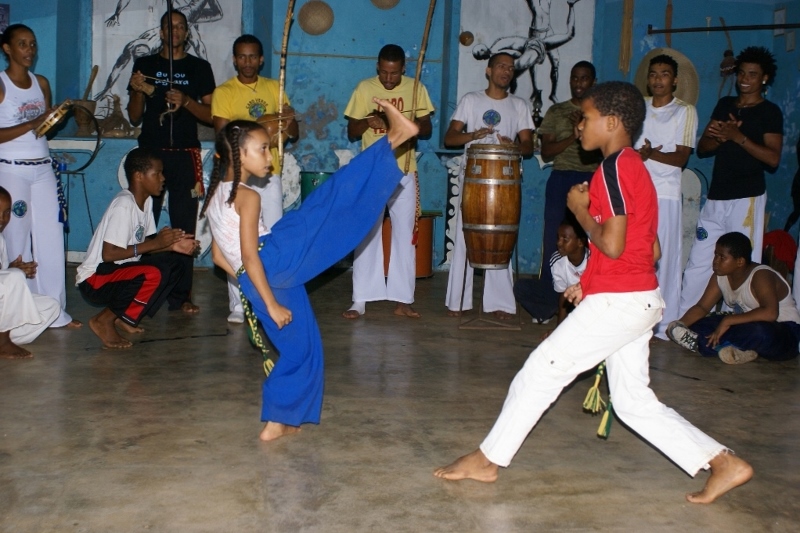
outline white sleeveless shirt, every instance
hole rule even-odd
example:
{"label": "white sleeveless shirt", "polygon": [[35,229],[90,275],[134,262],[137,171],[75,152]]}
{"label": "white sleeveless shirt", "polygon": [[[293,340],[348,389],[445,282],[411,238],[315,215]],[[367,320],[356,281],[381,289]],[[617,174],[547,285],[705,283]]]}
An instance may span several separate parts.
{"label": "white sleeveless shirt", "polygon": [[[213,238],[224,257],[234,271],[238,272],[242,265],[240,230],[240,218],[233,204],[228,205],[227,201],[231,193],[233,182],[220,182],[214,194],[211,198],[206,212]],[[258,237],[271,233],[259,216]],[[251,188],[245,184],[240,183],[239,187]]]}
{"label": "white sleeveless shirt", "polygon": [[[34,73],[28,72],[31,82],[31,87],[27,89],[22,89],[16,86],[4,71],[0,74],[0,80],[3,84],[5,95],[0,106],[0,128],[11,127],[31,120],[45,113],[47,108],[43,92]],[[39,159],[49,157],[49,149],[47,140],[44,136],[38,139],[31,130],[23,135],[4,143],[0,143],[0,158],[8,160]]]}
{"label": "white sleeveless shirt", "polygon": [[790,287],[783,277],[774,270],[765,265],[757,265],[750,273],[748,277],[737,290],[733,290],[730,285],[727,276],[718,276],[717,281],[723,295],[723,298],[726,304],[737,313],[742,313],[750,311],[759,307],[760,305],[758,301],[752,293],[751,288],[752,278],[757,271],[766,269],[772,272],[787,286],[788,290],[787,296],[779,302],[779,314],[776,322],[791,322],[800,323],[800,313],[797,309],[795,303]]}

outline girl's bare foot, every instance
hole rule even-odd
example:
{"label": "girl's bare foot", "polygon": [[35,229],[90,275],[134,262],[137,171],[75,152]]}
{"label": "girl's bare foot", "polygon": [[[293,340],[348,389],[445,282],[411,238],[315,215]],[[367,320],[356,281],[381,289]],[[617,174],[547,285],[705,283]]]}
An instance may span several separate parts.
{"label": "girl's bare foot", "polygon": [[502,311],[498,310],[493,312],[494,317],[499,320],[511,320],[513,319],[515,315]]}
{"label": "girl's bare foot", "polygon": [[459,317],[463,315],[461,314],[468,314],[469,310],[462,311],[454,310],[448,310],[447,312],[447,316],[450,317]]}
{"label": "girl's bare foot", "polygon": [[687,494],[686,498],[689,502],[706,504],[711,503],[724,494],[750,480],[753,475],[753,469],[748,463],[729,452],[725,450],[710,461],[711,473],[702,491]]}
{"label": "girl's bare foot", "polygon": [[342,313],[343,318],[350,319],[350,320],[359,318],[361,315],[357,310],[353,309],[348,309]]}
{"label": "girl's bare foot", "polygon": [[388,129],[387,138],[392,148],[396,148],[419,133],[419,126],[404,115],[388,101],[374,97],[373,102],[381,106],[386,115],[388,123]]}
{"label": "girl's bare foot", "polygon": [[117,318],[114,323],[117,328],[129,334],[137,334],[144,333],[145,329],[141,327],[131,325],[124,321],[119,318]]}
{"label": "girl's bare foot", "polygon": [[405,316],[411,318],[419,318],[422,316],[412,308],[410,304],[402,303],[398,303],[394,311],[394,314],[400,316]]}
{"label": "girl's bare foot", "polygon": [[32,358],[33,354],[25,349],[13,343],[10,339],[10,332],[7,331],[0,334],[0,359],[21,359]]}
{"label": "girl's bare foot", "polygon": [[487,459],[481,450],[479,449],[471,453],[461,457],[451,464],[447,466],[436,469],[433,475],[443,479],[452,480],[456,480],[471,479],[482,482],[489,483],[496,481],[498,474],[498,466]]}
{"label": "girl's bare foot", "polygon": [[67,329],[77,329],[81,328],[83,324],[79,321],[74,319],[65,325],[61,327],[63,327]]}
{"label": "girl's bare foot", "polygon": [[266,424],[259,436],[260,440],[265,441],[271,441],[284,436],[300,432],[302,428],[269,421]]}
{"label": "girl's bare foot", "polygon": [[126,349],[131,347],[132,343],[128,340],[120,336],[115,327],[114,323],[117,317],[110,309],[106,308],[89,320],[89,327],[102,342],[105,349]]}

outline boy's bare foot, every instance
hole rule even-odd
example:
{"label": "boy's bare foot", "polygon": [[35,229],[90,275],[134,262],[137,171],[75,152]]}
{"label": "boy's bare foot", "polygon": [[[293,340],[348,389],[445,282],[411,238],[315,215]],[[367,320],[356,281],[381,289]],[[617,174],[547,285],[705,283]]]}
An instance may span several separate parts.
{"label": "boy's bare foot", "polygon": [[116,327],[124,332],[131,334],[137,334],[144,333],[145,329],[141,327],[131,325],[117,317],[114,323]]}
{"label": "boy's bare foot", "polygon": [[402,303],[398,302],[393,314],[400,316],[405,316],[411,318],[419,318],[422,316],[412,308],[410,304]]}
{"label": "boy's bare foot", "polygon": [[79,321],[74,319],[65,325],[60,327],[62,327],[68,329],[77,329],[81,328],[83,324]]}
{"label": "boy's bare foot", "polygon": [[448,310],[447,312],[447,316],[450,317],[458,317],[463,316],[461,315],[465,313],[468,311],[464,311],[462,314],[462,311]]}
{"label": "boy's bare foot", "polygon": [[492,313],[496,319],[501,320],[512,320],[515,316],[516,315],[512,314],[502,311],[499,310]]}
{"label": "boy's bare foot", "polygon": [[266,424],[259,436],[260,440],[265,441],[271,441],[284,436],[300,432],[302,428],[269,421]]}
{"label": "boy's bare foot", "polygon": [[388,101],[374,97],[373,102],[381,106],[386,115],[388,123],[388,129],[387,138],[392,148],[396,148],[406,141],[418,134],[419,130],[419,126],[404,115]]}
{"label": "boy's bare foot", "polygon": [[357,310],[353,309],[348,309],[342,313],[342,316],[347,319],[356,319],[360,317],[361,315]]}
{"label": "boy's bare foot", "polygon": [[195,314],[199,312],[200,310],[199,306],[198,306],[194,304],[190,301],[185,301],[181,306],[181,310],[186,313],[191,314]]}
{"label": "boy's bare foot", "polygon": [[10,339],[10,332],[7,331],[0,333],[0,359],[19,359],[32,358],[33,354],[25,349],[13,343]]}
{"label": "boy's bare foot", "polygon": [[479,449],[471,453],[461,457],[451,464],[447,466],[438,468],[434,472],[434,476],[444,479],[451,480],[456,480],[471,479],[482,482],[489,483],[495,482],[498,476],[498,466],[487,459],[481,450]]}
{"label": "boy's bare foot", "polygon": [[104,348],[109,349],[126,349],[131,347],[132,343],[128,340],[120,336],[115,327],[114,323],[117,317],[110,309],[106,308],[89,320],[89,327],[103,343]]}
{"label": "boy's bare foot", "polygon": [[748,463],[729,452],[725,450],[710,461],[711,473],[702,491],[687,494],[686,498],[689,502],[706,504],[711,503],[724,494],[750,480],[753,475],[753,469]]}

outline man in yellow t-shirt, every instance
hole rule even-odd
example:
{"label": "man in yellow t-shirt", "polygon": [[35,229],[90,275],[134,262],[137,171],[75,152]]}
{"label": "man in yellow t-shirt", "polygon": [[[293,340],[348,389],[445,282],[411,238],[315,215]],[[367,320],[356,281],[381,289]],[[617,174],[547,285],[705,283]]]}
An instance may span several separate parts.
{"label": "man in yellow t-shirt", "polygon": [[[233,46],[233,62],[237,75],[216,88],[212,94],[211,109],[215,131],[218,132],[232,120],[252,120],[262,123],[270,135],[270,139],[278,140],[278,117],[279,85],[278,81],[259,76],[259,71],[264,62],[263,47],[259,39],[253,35],[245,34],[236,39]],[[278,155],[277,142],[273,142],[271,150],[273,171],[272,175],[254,184],[261,197],[261,212],[263,221],[269,229],[283,215],[283,196],[281,184],[281,169]],[[281,121],[281,142],[290,139],[298,139],[299,129],[293,111],[289,106],[289,98],[284,94],[284,103],[283,114],[286,120]],[[229,307],[231,312],[227,321],[234,323],[241,323],[245,320],[238,289],[238,283],[234,278],[229,278]]]}
{"label": "man in yellow t-shirt", "polygon": [[[391,300],[397,302],[394,314],[416,318],[420,316],[413,308],[416,273],[416,250],[412,241],[417,212],[417,172],[416,157],[413,140],[395,150],[399,168],[406,173],[406,160],[409,169],[387,204],[392,224],[391,249],[388,276],[384,277],[382,235],[383,217],[379,217],[371,231],[355,251],[353,270],[353,304],[342,316],[352,320],[364,314],[367,301]],[[361,81],[354,91],[344,113],[348,120],[348,137],[352,140],[362,138],[362,149],[365,149],[387,134],[387,124],[378,106],[372,102],[373,97],[386,99],[407,116],[412,114],[414,80],[404,76],[405,53],[401,47],[391,44],[383,47],[378,55],[377,76]],[[415,120],[419,127],[419,138],[429,138],[432,132],[431,115],[434,109],[426,88],[419,83],[417,94]]]}

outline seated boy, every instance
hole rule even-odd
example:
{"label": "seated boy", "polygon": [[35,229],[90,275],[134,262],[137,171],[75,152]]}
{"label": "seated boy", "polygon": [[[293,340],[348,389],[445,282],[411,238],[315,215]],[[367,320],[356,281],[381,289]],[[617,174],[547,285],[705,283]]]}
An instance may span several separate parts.
{"label": "seated boy", "polygon": [[568,216],[558,226],[557,252],[553,253],[549,263],[552,281],[545,278],[537,279],[521,279],[514,284],[514,295],[522,307],[533,316],[535,322],[542,324],[549,322],[553,315],[557,315],[557,324],[561,323],[573,306],[564,298],[564,290],[578,282],[586,267],[588,255],[588,244],[586,234],[573,216]]}
{"label": "seated boy", "polygon": [[18,345],[33,342],[60,314],[60,303],[54,299],[43,295],[31,293],[26,282],[26,278],[35,278],[37,264],[33,262],[23,262],[20,256],[9,263],[5,240],[2,234],[10,219],[12,202],[9,192],[0,186],[0,358],[10,359],[31,358],[32,353]]}
{"label": "seated boy", "polygon": [[165,227],[157,233],[152,211],[152,196],[160,196],[164,185],[163,167],[160,159],[151,150],[136,148],[128,154],[124,167],[129,188],[118,193],[106,211],[89,245],[85,261],[77,269],[76,284],[84,298],[93,305],[105,306],[102,311],[90,319],[89,326],[108,349],[124,349],[132,347],[132,343],[119,335],[116,326],[129,333],[143,332],[137,325],[144,316],[153,316],[166,299],[179,307],[181,302],[171,300],[171,293],[184,270],[178,256],[170,251],[193,256],[199,243],[182,230]]}
{"label": "seated boy", "polygon": [[[729,364],[747,363],[759,357],[769,360],[787,360],[797,356],[800,337],[800,314],[797,309],[788,284],[774,269],[751,261],[752,246],[748,237],[737,231],[720,236],[716,244],[712,266],[713,273],[699,302],[690,308],[679,321],[672,322],[667,329],[668,337],[681,346],[706,356],[719,356],[722,361]],[[733,314],[709,314],[721,299],[733,310]]]}

